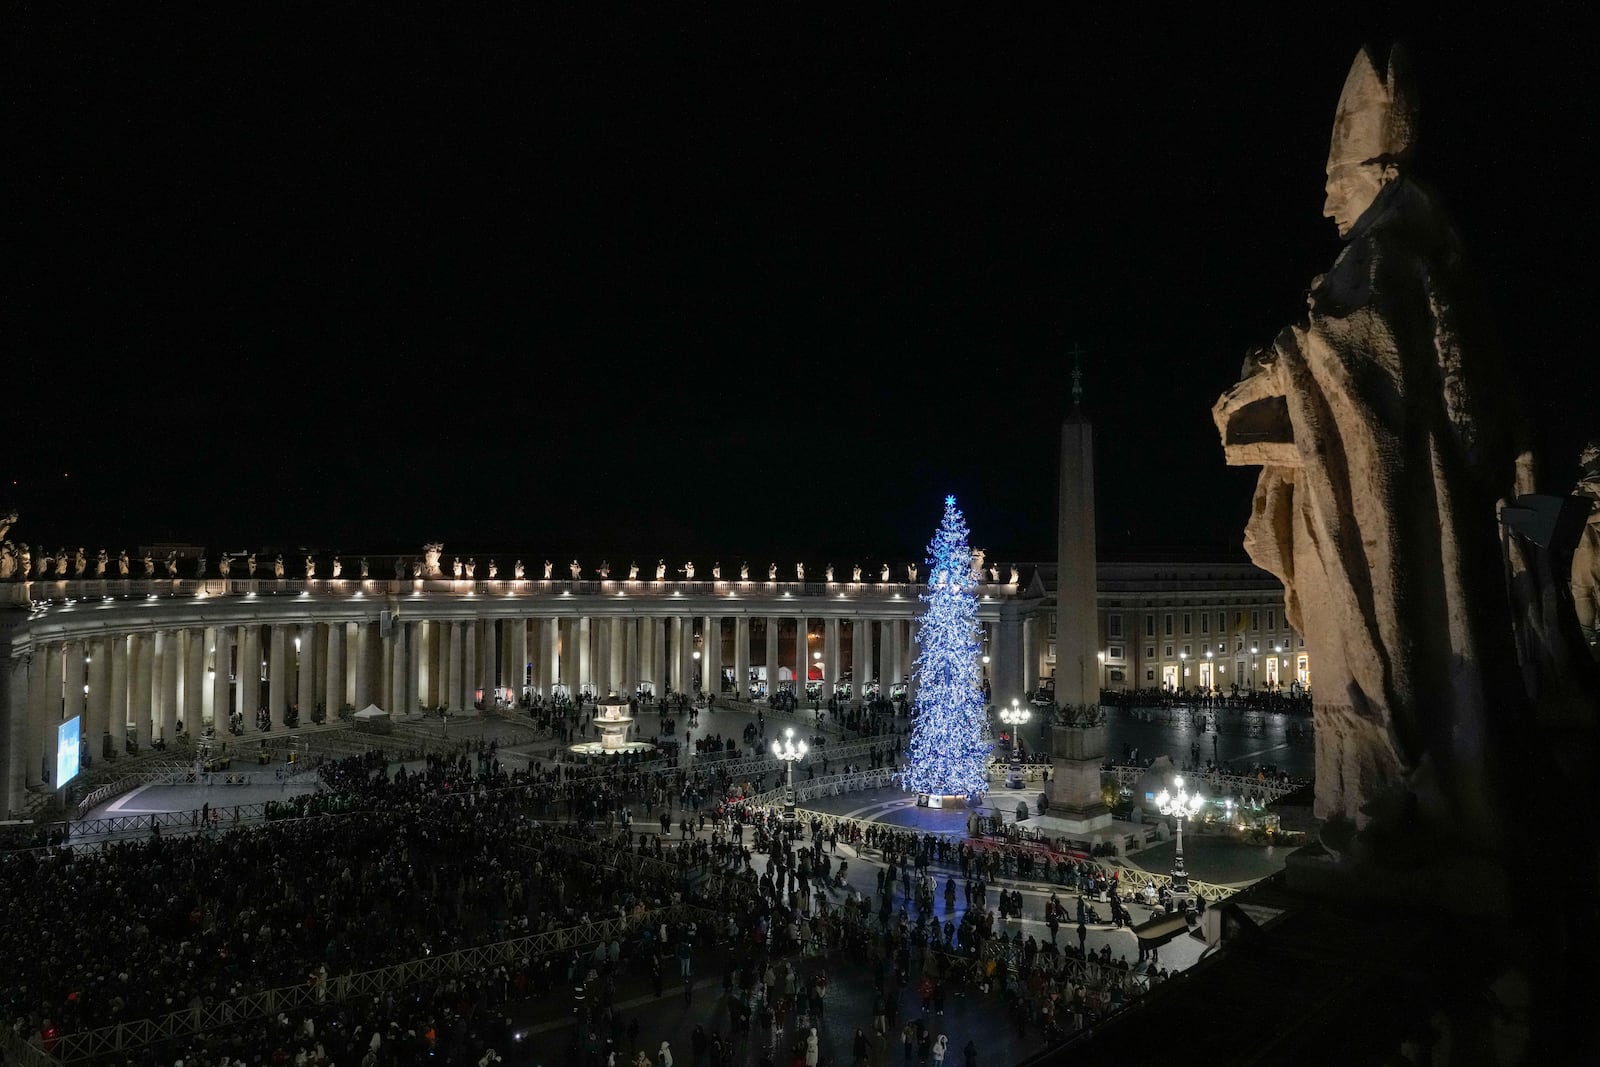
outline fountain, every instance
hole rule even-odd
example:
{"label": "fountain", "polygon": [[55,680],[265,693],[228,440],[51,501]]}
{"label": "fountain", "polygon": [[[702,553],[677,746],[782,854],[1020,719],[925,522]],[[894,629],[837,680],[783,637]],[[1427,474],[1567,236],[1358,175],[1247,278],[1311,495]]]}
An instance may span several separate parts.
{"label": "fountain", "polygon": [[628,729],[635,720],[630,713],[629,701],[612,692],[597,702],[593,723],[599,735],[598,741],[573,744],[569,749],[572,753],[582,756],[606,756],[654,751],[655,747],[652,743],[626,740]]}

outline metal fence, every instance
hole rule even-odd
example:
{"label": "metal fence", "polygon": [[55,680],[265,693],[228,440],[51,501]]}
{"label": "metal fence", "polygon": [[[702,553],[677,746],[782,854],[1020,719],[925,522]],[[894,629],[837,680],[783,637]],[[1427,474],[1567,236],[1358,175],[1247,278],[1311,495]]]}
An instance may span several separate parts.
{"label": "metal fence", "polygon": [[[1213,797],[1261,795],[1270,803],[1309,784],[1311,779],[1284,778],[1199,771],[1188,771],[1183,774],[1188,783],[1206,785]],[[1135,784],[1151,770],[1147,767],[1132,765],[1117,765],[1112,769],[1120,785],[1130,786]]]}

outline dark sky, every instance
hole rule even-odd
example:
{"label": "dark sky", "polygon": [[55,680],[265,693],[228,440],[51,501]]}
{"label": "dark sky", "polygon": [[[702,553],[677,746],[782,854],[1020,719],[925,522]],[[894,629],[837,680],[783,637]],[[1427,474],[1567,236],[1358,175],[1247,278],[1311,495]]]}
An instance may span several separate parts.
{"label": "dark sky", "polygon": [[1112,25],[1077,10],[914,4],[847,15],[673,5],[674,18],[562,16],[525,4],[514,18],[466,22],[453,10],[303,7],[166,9],[138,23],[17,3],[5,13],[6,184],[3,491],[23,512],[14,539],[97,547],[179,539],[227,551],[270,544],[378,552],[442,538],[452,550],[653,561],[658,555],[784,561],[918,556],[937,525],[943,493],[957,493],[978,544],[1000,559],[1053,557],[1057,426],[1067,404],[1071,346],[1083,345],[1089,408],[1097,421],[1101,546],[1237,546],[1255,472],[1225,468],[1208,408],[1237,375],[1243,351],[1296,317],[1305,287],[1339,248],[1320,208],[1329,123],[1347,67],[1362,41],[1405,40],[1422,89],[1421,167],[1462,228],[1505,352],[1524,375],[1551,488],[1569,485],[1581,437],[1600,430],[1591,313],[1595,66],[1581,16],[1444,22],[1260,11]]}

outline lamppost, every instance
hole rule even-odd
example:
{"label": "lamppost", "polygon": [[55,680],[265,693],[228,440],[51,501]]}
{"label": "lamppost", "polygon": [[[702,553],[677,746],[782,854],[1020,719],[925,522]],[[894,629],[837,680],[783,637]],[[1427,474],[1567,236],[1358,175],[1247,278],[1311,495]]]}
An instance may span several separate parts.
{"label": "lamppost", "polygon": [[1103,692],[1107,687],[1106,666],[1106,653],[1103,649],[1096,653],[1100,669],[1100,688]]}
{"label": "lamppost", "polygon": [[1251,670],[1252,671],[1251,684],[1252,690],[1259,688],[1258,665],[1259,646],[1251,646],[1252,661]]}
{"label": "lamppost", "polygon": [[1205,656],[1207,660],[1206,671],[1207,675],[1206,686],[1208,693],[1217,688],[1215,677],[1213,663],[1214,653],[1209,647],[1205,651]]}
{"label": "lamppost", "polygon": [[999,713],[1000,720],[1010,727],[1011,751],[1007,784],[1009,788],[1017,789],[1022,787],[1022,772],[1020,756],[1020,727],[1031,719],[1031,710],[1021,705],[1020,700],[1014,697],[1009,708],[1002,708]]}
{"label": "lamppost", "polygon": [[1188,653],[1185,651],[1179,651],[1180,665],[1180,669],[1179,684],[1177,688],[1181,691],[1187,688],[1186,682],[1187,676],[1187,662]]}
{"label": "lamppost", "polygon": [[1177,820],[1177,832],[1174,865],[1171,872],[1173,895],[1186,898],[1191,895],[1187,879],[1183,853],[1183,823],[1186,818],[1192,818],[1198,814],[1205,802],[1198,792],[1190,796],[1184,789],[1184,779],[1177,775],[1172,783],[1177,790],[1175,797],[1165,789],[1154,799],[1159,810],[1165,816],[1175,816]]}
{"label": "lamppost", "polygon": [[786,779],[783,818],[786,822],[792,822],[795,818],[795,797],[793,787],[793,769],[795,762],[805,757],[808,748],[803,740],[798,742],[794,741],[794,731],[791,727],[785,729],[783,742],[774,741],[771,746],[772,754],[786,764]]}
{"label": "lamppost", "polygon": [[691,691],[696,688],[704,689],[704,687],[699,678],[700,671],[699,662],[701,658],[701,651],[697,649],[691,653],[694,664],[692,669],[693,673],[691,679]]}

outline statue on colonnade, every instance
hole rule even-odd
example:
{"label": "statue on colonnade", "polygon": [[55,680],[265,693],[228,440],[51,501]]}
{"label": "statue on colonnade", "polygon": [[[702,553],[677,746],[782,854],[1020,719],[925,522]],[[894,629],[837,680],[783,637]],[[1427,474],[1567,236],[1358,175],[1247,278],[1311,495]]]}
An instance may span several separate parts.
{"label": "statue on colonnade", "polygon": [[469,557],[464,566],[464,576],[469,579],[475,578],[476,562],[474,557]]}
{"label": "statue on colonnade", "polygon": [[603,559],[598,571],[599,577],[603,580],[609,579],[610,569],[608,560]]}
{"label": "statue on colonnade", "polygon": [[207,558],[203,553],[197,558],[196,573],[196,577],[203,580],[206,576],[207,564]]}
{"label": "statue on colonnade", "polygon": [[488,564],[488,577],[492,580],[496,579],[498,574],[498,569],[497,560],[491,559]]}
{"label": "statue on colonnade", "polygon": [[768,576],[769,581],[775,581],[777,578],[777,572],[778,568],[775,562],[769,565]]}
{"label": "statue on colonnade", "polygon": [[908,582],[913,583],[917,582],[918,572],[918,568],[916,564],[912,563],[907,565]]}
{"label": "statue on colonnade", "polygon": [[890,568],[888,564],[884,563],[881,568],[880,580],[884,582],[888,582],[890,578]]}
{"label": "statue on colonnade", "polygon": [[525,566],[521,559],[515,560],[513,572],[515,580],[519,581],[524,580],[525,574]]}
{"label": "statue on colonnade", "polygon": [[257,559],[256,554],[252,551],[247,556],[246,560],[247,578],[255,578],[257,567]]}
{"label": "statue on colonnade", "polygon": [[805,575],[805,567],[803,562],[796,562],[796,579],[803,582]]}
{"label": "statue on colonnade", "polygon": [[442,543],[433,542],[424,544],[422,551],[422,570],[421,577],[431,579],[443,577],[443,573],[440,563],[443,547]]}
{"label": "statue on colonnade", "polygon": [[548,580],[552,579],[553,564],[547,559],[543,564],[543,579]]}
{"label": "statue on colonnade", "polygon": [[825,582],[830,583],[834,582],[834,569],[832,564],[826,564],[824,578],[825,576]]}
{"label": "statue on colonnade", "polygon": [[19,545],[17,556],[18,564],[17,578],[25,581],[29,578],[29,574],[32,558],[30,547],[25,541]]}
{"label": "statue on colonnade", "polygon": [[693,579],[695,575],[695,567],[693,561],[688,561],[683,569],[687,579]]}
{"label": "statue on colonnade", "polygon": [[578,560],[575,558],[569,562],[569,570],[572,580],[579,580],[581,577],[582,570]]}
{"label": "statue on colonnade", "polygon": [[81,546],[76,550],[73,562],[73,572],[75,577],[81,578],[85,576],[88,565],[85,548]]}
{"label": "statue on colonnade", "polygon": [[748,561],[741,562],[740,571],[740,579],[743,581],[749,581],[749,570]]}
{"label": "statue on colonnade", "polygon": [[142,557],[143,573],[145,578],[153,578],[155,574],[155,561],[152,554],[147,551]]}
{"label": "statue on colonnade", "polygon": [[359,560],[359,564],[358,577],[366,580],[369,576],[369,560],[363,555]]}
{"label": "statue on colonnade", "polygon": [[229,578],[231,571],[231,556],[225,551],[219,559],[218,568],[220,576],[224,578]]}
{"label": "statue on colonnade", "polygon": [[305,558],[304,564],[305,566],[305,576],[308,580],[316,577],[316,564],[313,556],[308,554]]}
{"label": "statue on colonnade", "polygon": [[465,566],[463,561],[457,556],[452,558],[452,574],[454,578],[461,579],[464,575]]}
{"label": "statue on colonnade", "polygon": [[658,559],[655,576],[656,580],[660,581],[664,580],[666,571],[666,566],[663,559]]}
{"label": "statue on colonnade", "polygon": [[630,563],[628,571],[628,578],[630,581],[638,579],[639,567],[636,561]]}
{"label": "statue on colonnade", "polygon": [[720,562],[714,562],[712,570],[712,578],[719,581],[721,576],[720,571]]}
{"label": "statue on colonnade", "polygon": [[340,557],[336,555],[331,562],[331,577],[338,580],[342,575],[342,561]]}
{"label": "statue on colonnade", "polygon": [[861,581],[862,569],[859,563],[855,563],[852,568],[852,581],[858,583]]}
{"label": "statue on colonnade", "polygon": [[129,555],[125,549],[119,551],[118,564],[117,562],[119,576],[127,578],[130,574],[130,560]]}
{"label": "statue on colonnade", "polygon": [[0,541],[4,541],[6,536],[12,526],[17,522],[19,517],[18,512],[14,509],[7,509],[4,513],[0,513]]}
{"label": "statue on colonnade", "polygon": [[9,540],[0,542],[0,580],[9,580],[14,576],[16,564],[16,553],[13,545]]}
{"label": "statue on colonnade", "polygon": [[171,549],[164,563],[166,573],[169,578],[178,578],[178,564],[176,550]]}
{"label": "statue on colonnade", "polygon": [[67,553],[64,547],[58,548],[55,562],[56,568],[56,577],[59,579],[66,579],[69,575],[69,565]]}
{"label": "statue on colonnade", "polygon": [[285,563],[282,554],[277,554],[273,563],[273,567],[274,577],[282,580],[285,576]]}

